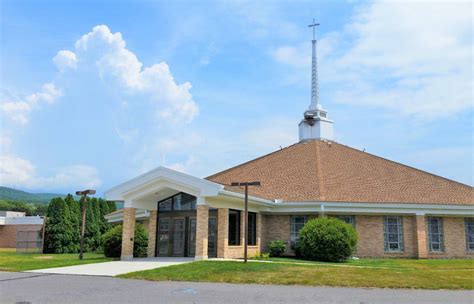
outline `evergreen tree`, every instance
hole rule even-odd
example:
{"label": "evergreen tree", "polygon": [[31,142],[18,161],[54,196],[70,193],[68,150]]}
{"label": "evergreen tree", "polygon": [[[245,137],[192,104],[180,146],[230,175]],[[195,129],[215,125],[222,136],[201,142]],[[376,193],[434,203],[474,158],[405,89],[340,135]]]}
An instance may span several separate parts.
{"label": "evergreen tree", "polygon": [[45,251],[51,253],[63,253],[74,252],[75,248],[74,237],[75,239],[73,223],[72,224],[73,218],[70,210],[62,198],[53,198],[48,207],[48,212],[45,233]]}
{"label": "evergreen tree", "polygon": [[113,201],[107,201],[109,213],[113,212],[117,210],[116,203]]}
{"label": "evergreen tree", "polygon": [[79,202],[75,200],[73,196],[69,193],[64,200],[70,211],[71,215],[72,228],[73,230],[72,232],[74,237],[73,238],[73,244],[70,246],[74,248],[72,252],[78,252],[80,247],[80,239],[81,217],[81,207]]}
{"label": "evergreen tree", "polygon": [[111,225],[109,224],[105,218],[105,214],[106,215],[112,211],[109,211],[109,206],[108,202],[100,198],[98,200],[100,208],[100,213],[101,225],[100,232],[101,230],[101,235],[103,234],[110,229]]}

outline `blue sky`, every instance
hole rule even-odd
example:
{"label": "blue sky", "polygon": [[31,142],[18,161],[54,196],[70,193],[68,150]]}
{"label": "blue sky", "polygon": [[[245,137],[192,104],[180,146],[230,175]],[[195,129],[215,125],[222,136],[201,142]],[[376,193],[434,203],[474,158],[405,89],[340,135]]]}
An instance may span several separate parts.
{"label": "blue sky", "polygon": [[160,165],[203,177],[298,141],[298,124],[310,102],[310,71],[311,33],[307,26],[314,16],[321,24],[317,31],[321,102],[335,123],[336,141],[384,157],[468,184],[473,184],[472,136],[472,8],[469,2],[443,3],[310,1],[306,2],[248,1],[145,1],[3,1],[1,11],[1,50],[0,113],[1,125],[0,184],[26,190],[70,192],[86,187],[96,187],[100,193],[116,184]]}

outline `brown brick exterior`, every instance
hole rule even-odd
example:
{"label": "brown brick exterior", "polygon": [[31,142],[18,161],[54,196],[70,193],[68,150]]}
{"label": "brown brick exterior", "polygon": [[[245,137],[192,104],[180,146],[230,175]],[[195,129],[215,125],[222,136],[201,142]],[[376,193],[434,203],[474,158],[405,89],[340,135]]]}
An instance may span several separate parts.
{"label": "brown brick exterior", "polygon": [[1,226],[0,227],[0,248],[16,248],[16,241],[17,231],[39,231],[42,229],[43,225],[3,225]]}
{"label": "brown brick exterior", "polygon": [[135,221],[135,208],[123,208],[123,226],[122,239],[121,260],[127,260],[133,258],[134,237]]}
{"label": "brown brick exterior", "polygon": [[157,218],[157,211],[155,210],[151,210],[150,213],[147,225],[146,227],[148,231],[148,241],[147,256],[150,257],[155,257],[156,239]]}
{"label": "brown brick exterior", "polygon": [[417,215],[415,219],[415,249],[416,257],[422,259],[427,258],[427,242],[426,223],[426,219],[424,215]]}
{"label": "brown brick exterior", "polygon": [[[443,225],[445,249],[443,253],[433,253],[427,252],[427,235],[426,218],[423,216],[403,216],[403,236],[404,248],[403,252],[390,253],[384,251],[383,220],[383,215],[355,215],[356,230],[359,237],[358,244],[355,256],[360,257],[383,258],[398,257],[411,258],[474,258],[474,253],[467,252],[466,247],[466,240],[464,218],[460,217],[443,217]],[[267,251],[268,243],[273,240],[284,240],[288,246],[284,254],[291,255],[294,253],[290,250],[290,215],[263,215],[263,251]],[[420,237],[419,241],[416,236]]]}
{"label": "brown brick exterior", "polygon": [[285,254],[289,255],[293,254],[290,248],[290,233],[291,235],[290,226],[290,215],[263,215],[265,225],[264,230],[265,234],[263,236],[263,250],[268,252],[268,245],[270,241],[277,240],[281,240],[285,241],[287,245],[286,247]]}
{"label": "brown brick exterior", "polygon": [[195,253],[196,259],[208,259],[208,233],[209,211],[209,205],[197,205],[197,213],[196,218],[197,216],[196,231],[196,251]]}
{"label": "brown brick exterior", "polygon": [[465,222],[465,218],[461,217],[443,217],[444,248],[444,252],[440,253],[434,253],[428,251],[428,258],[474,258],[474,252],[467,252],[466,243]]}
{"label": "brown brick exterior", "polygon": [[[244,213],[245,212],[241,211],[240,239],[240,245],[234,246],[228,246],[228,225],[229,209],[225,208],[218,208],[218,227],[217,258],[244,258]],[[262,237],[262,215],[258,214],[257,213],[256,224],[257,244],[254,246],[248,246],[248,257],[253,257],[259,255],[261,251]]]}

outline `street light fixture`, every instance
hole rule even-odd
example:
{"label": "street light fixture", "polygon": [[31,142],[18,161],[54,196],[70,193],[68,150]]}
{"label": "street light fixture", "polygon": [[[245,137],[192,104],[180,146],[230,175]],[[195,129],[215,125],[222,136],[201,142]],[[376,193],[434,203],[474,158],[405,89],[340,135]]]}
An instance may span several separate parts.
{"label": "street light fixture", "polygon": [[244,262],[247,263],[248,256],[247,252],[248,252],[248,204],[248,187],[251,186],[259,186],[261,185],[260,181],[256,181],[252,182],[232,182],[230,186],[244,186],[245,192],[245,201],[244,222]]}
{"label": "street light fixture", "polygon": [[81,233],[80,246],[80,250],[79,259],[83,260],[84,235],[85,233],[86,213],[87,205],[87,195],[92,195],[96,193],[96,190],[93,190],[90,189],[86,190],[80,191],[76,191],[76,196],[81,196],[82,208],[82,220]]}

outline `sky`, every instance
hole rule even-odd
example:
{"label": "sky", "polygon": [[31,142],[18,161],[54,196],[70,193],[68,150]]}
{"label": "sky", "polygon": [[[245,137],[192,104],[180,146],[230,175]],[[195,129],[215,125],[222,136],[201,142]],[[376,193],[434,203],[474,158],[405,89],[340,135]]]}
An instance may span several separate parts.
{"label": "sky", "polygon": [[307,26],[314,18],[321,24],[317,30],[321,103],[334,123],[335,141],[349,146],[470,185],[474,185],[473,138],[472,3],[466,2],[251,1],[1,1],[0,101],[0,184],[28,191],[69,193],[85,188],[93,188],[102,193],[117,184],[159,166],[164,166],[196,176],[203,177],[298,142],[298,124],[310,103],[311,53],[311,30]]}

